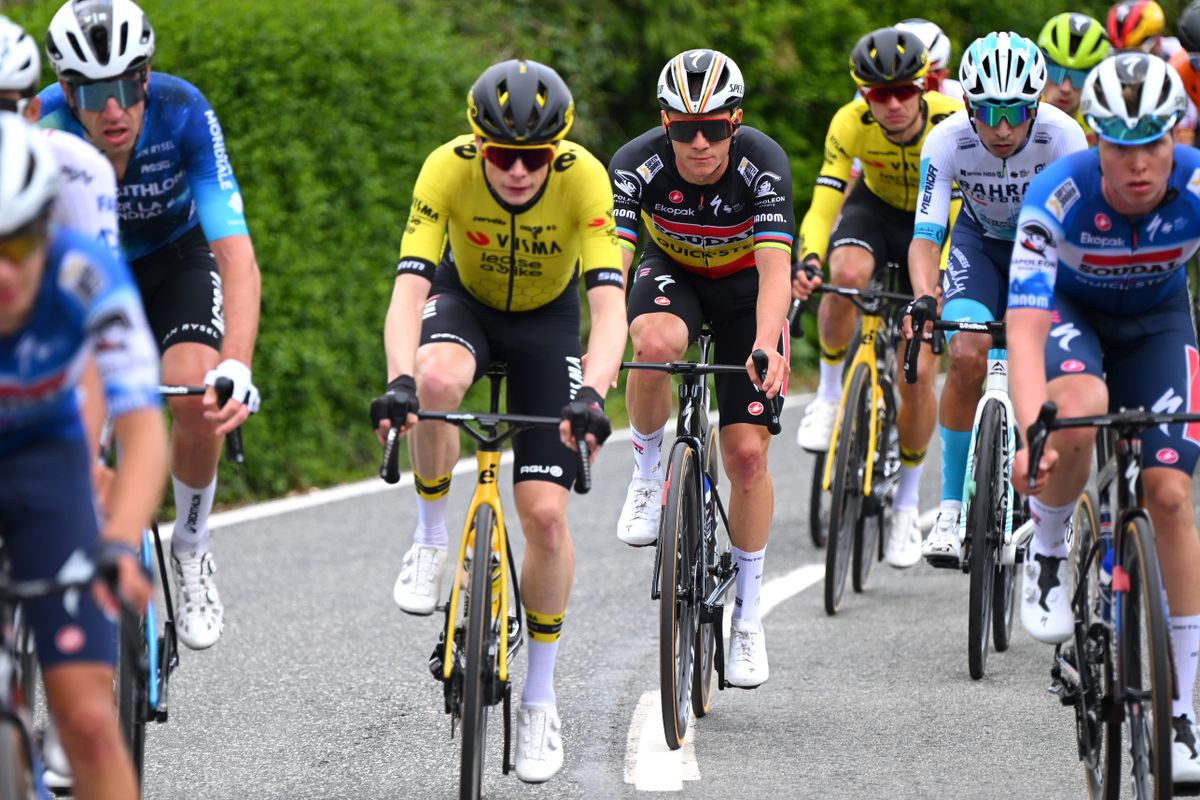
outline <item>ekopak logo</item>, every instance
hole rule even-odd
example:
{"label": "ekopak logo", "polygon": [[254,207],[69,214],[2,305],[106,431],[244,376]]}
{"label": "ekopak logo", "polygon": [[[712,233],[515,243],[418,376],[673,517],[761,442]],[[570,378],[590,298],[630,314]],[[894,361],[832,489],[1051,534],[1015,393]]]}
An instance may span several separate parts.
{"label": "ekopak logo", "polygon": [[1102,232],[1106,232],[1110,230],[1112,226],[1111,219],[1105,214],[1101,212],[1095,213],[1094,221],[1095,227]]}
{"label": "ekopak logo", "polygon": [[1084,370],[1085,366],[1083,362],[1077,359],[1068,359],[1061,363],[1060,368],[1063,372],[1072,373],[1082,372]]}
{"label": "ekopak logo", "polygon": [[671,202],[677,204],[683,201],[683,195],[681,191],[677,190],[674,190],[669,193],[668,198]]}
{"label": "ekopak logo", "polygon": [[480,231],[468,231],[466,235],[469,241],[478,246],[487,246],[490,242],[489,237],[484,233]]}
{"label": "ekopak logo", "polygon": [[753,401],[747,407],[747,411],[753,416],[758,416],[763,413],[764,407],[762,403],[758,401]]}
{"label": "ekopak logo", "polygon": [[1156,452],[1155,456],[1158,461],[1163,464],[1169,465],[1177,463],[1179,460],[1179,455],[1177,451],[1171,448],[1162,448]]}

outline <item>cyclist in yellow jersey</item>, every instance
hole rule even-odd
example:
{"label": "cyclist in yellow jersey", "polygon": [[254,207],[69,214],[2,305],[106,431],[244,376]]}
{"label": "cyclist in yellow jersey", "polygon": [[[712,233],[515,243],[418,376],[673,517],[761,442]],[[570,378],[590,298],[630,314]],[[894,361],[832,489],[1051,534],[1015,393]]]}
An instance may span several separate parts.
{"label": "cyclist in yellow jersey", "polygon": [[[826,137],[825,158],[810,207],[800,227],[800,255],[804,264],[820,267],[828,251],[830,278],[836,285],[865,287],[875,273],[892,265],[900,270],[901,283],[908,291],[907,260],[920,181],[920,153],[924,139],[933,126],[964,106],[939,93],[923,91],[918,82],[928,69],[928,53],[922,41],[910,31],[884,27],[861,38],[852,52],[849,66],[862,95],[836,112]],[[932,386],[937,361],[928,353],[922,353],[917,384],[898,384],[901,401],[897,425],[900,438],[902,469],[893,504],[894,515],[885,547],[885,558],[893,567],[910,567],[920,559],[921,534],[918,525],[918,491],[921,466],[935,421],[936,403]],[[814,452],[826,451],[840,396],[844,363],[857,316],[851,303],[829,294],[822,298],[818,318],[821,351],[820,380],[816,399],[808,406],[798,434],[799,445]],[[863,178],[846,199],[836,226],[834,222],[854,157],[862,162]],[[793,285],[795,295],[802,298],[811,287],[797,268]]]}
{"label": "cyclist in yellow jersey", "polygon": [[[468,94],[468,116],[475,135],[456,138],[429,155],[417,180],[385,326],[388,392],[372,403],[371,418],[381,440],[394,425],[403,433],[416,423],[418,405],[434,410],[452,411],[493,360],[507,363],[507,409],[509,413],[564,416],[561,431],[531,430],[514,437],[514,497],[526,543],[521,583],[530,639],[528,672],[519,711],[515,769],[526,782],[545,782],[562,768],[563,757],[553,680],[555,658],[574,569],[573,549],[566,523],[566,505],[576,466],[568,417],[585,417],[593,455],[611,430],[603,411],[603,395],[617,374],[627,335],[620,250],[614,226],[612,193],[604,166],[582,147],[564,140],[573,120],[573,101],[566,85],[554,70],[537,62],[509,60],[486,69]],[[440,600],[447,548],[446,502],[460,438],[448,423],[421,422],[409,438],[418,506],[418,527],[393,591],[396,603],[407,613],[429,615]],[[579,274],[587,290],[591,327],[586,369],[580,357]]]}

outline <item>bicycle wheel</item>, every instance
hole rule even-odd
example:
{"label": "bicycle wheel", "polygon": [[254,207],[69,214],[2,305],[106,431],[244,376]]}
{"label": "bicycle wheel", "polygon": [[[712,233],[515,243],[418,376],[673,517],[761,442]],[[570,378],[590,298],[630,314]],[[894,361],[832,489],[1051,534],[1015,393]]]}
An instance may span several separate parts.
{"label": "bicycle wheel", "polygon": [[[118,661],[116,672],[117,684],[117,703],[121,729],[130,752],[136,776],[140,787],[144,772],[144,751],[146,719],[148,704],[147,671],[141,663],[146,657],[144,649],[136,649],[134,643],[143,644],[146,640],[145,615],[130,615],[123,612],[118,625],[117,657]],[[128,633],[127,628],[132,628],[133,634]]]}
{"label": "bicycle wheel", "polygon": [[815,453],[810,491],[809,516],[809,530],[811,539],[815,547],[822,548],[826,547],[830,510],[830,493],[823,491],[822,487],[826,456],[826,452]]}
{"label": "bicycle wheel", "polygon": [[975,448],[971,490],[966,493],[967,546],[970,571],[968,643],[969,674],[975,681],[983,678],[992,632],[991,621],[994,587],[999,567],[997,552],[1001,538],[1007,496],[1003,486],[1006,457],[1004,442],[1005,413],[1000,401],[989,400],[982,411]]}
{"label": "bicycle wheel", "polygon": [[1077,501],[1073,519],[1076,548],[1075,574],[1072,588],[1078,592],[1079,603],[1073,610],[1087,636],[1081,652],[1076,647],[1075,660],[1080,682],[1079,698],[1074,707],[1080,758],[1083,763],[1086,786],[1090,800],[1115,800],[1120,796],[1121,748],[1121,731],[1119,722],[1105,720],[1103,701],[1112,696],[1112,665],[1107,644],[1107,626],[1095,623],[1103,621],[1106,614],[1099,581],[1104,550],[1096,545],[1102,540],[1096,495],[1089,489]]}
{"label": "bicycle wheel", "polygon": [[[709,623],[697,623],[694,647],[691,702],[692,711],[697,718],[705,716],[711,708],[712,678],[714,672],[715,630],[724,621],[719,617],[715,617]],[[716,498],[705,498],[703,505],[706,525],[711,524],[711,529],[705,530],[700,538],[701,546],[700,556],[695,567],[699,601],[705,600],[718,584],[718,577],[715,571],[718,564],[716,526],[719,513],[716,507]],[[705,455],[706,464],[705,475],[712,477],[707,489],[714,496],[718,488],[719,458],[715,432],[711,427],[706,438]]]}
{"label": "bicycle wheel", "polygon": [[864,364],[859,364],[851,375],[834,461],[829,532],[826,550],[826,563],[824,601],[826,613],[832,615],[837,612],[844,592],[846,576],[851,563],[853,546],[861,520],[863,501],[863,488],[867,457],[869,415],[873,413],[871,402],[870,369]]}
{"label": "bicycle wheel", "polygon": [[861,520],[857,526],[853,553],[852,586],[856,593],[863,593],[873,566],[879,560],[880,546],[886,535],[886,507],[889,503],[884,495],[884,488],[889,478],[888,470],[894,459],[898,464],[898,441],[891,441],[894,422],[894,413],[884,401],[876,406],[876,443],[873,468],[872,494],[878,502],[878,507],[871,520]]}
{"label": "bicycle wheel", "polygon": [[1169,641],[1164,608],[1164,595],[1152,528],[1147,517],[1135,516],[1125,522],[1122,546],[1122,565],[1129,578],[1129,590],[1116,596],[1118,641],[1123,678],[1122,690],[1131,764],[1131,778],[1136,798],[1171,798],[1173,788],[1171,760],[1173,736],[1171,709],[1173,691]]}
{"label": "bicycle wheel", "polygon": [[689,720],[689,703],[692,684],[693,646],[696,635],[697,611],[693,585],[695,577],[693,559],[699,534],[697,530],[702,509],[701,500],[697,495],[697,455],[686,442],[677,442],[672,448],[668,469],[660,539],[660,577],[659,652],[660,696],[665,741],[670,749],[678,749],[682,744]]}
{"label": "bicycle wheel", "polygon": [[476,510],[473,521],[474,535],[471,571],[467,606],[468,624],[466,635],[465,671],[463,678],[462,750],[460,772],[460,800],[477,800],[481,793],[488,708],[491,704],[491,692],[494,685],[495,660],[497,637],[496,621],[491,618],[492,607],[491,596],[492,583],[491,574],[492,541],[495,534],[495,517],[491,506],[481,505]]}

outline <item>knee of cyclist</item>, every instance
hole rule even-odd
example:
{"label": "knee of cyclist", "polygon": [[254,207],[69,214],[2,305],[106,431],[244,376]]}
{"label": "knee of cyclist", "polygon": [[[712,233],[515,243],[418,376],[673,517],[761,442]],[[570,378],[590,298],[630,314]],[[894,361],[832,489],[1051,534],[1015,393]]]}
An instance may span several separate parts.
{"label": "knee of cyclist", "polygon": [[987,343],[979,341],[977,337],[966,336],[960,333],[951,338],[946,345],[950,359],[950,377],[978,383],[983,380],[986,367]]}
{"label": "knee of cyclist", "polygon": [[836,285],[857,287],[861,288],[866,286],[870,279],[875,267],[873,256],[867,251],[860,248],[838,248],[831,253],[829,260],[831,281]]}
{"label": "knee of cyclist", "polygon": [[641,361],[668,361],[680,358],[686,349],[686,341],[678,341],[676,337],[665,331],[650,328],[640,331],[633,336],[634,352],[634,360]]}
{"label": "knee of cyclist", "polygon": [[462,385],[461,381],[449,370],[441,369],[435,362],[418,365],[416,378],[420,403],[424,406],[433,409],[452,409],[457,407],[468,387]]}
{"label": "knee of cyclist", "polygon": [[121,742],[113,703],[110,696],[73,703],[65,709],[55,709],[55,721],[66,748],[73,760],[82,759],[91,764],[111,763],[115,758],[124,757],[119,750]]}
{"label": "knee of cyclist", "polygon": [[200,397],[180,398],[171,403],[172,423],[174,427],[196,432],[211,435],[212,424],[204,418],[205,409]]}
{"label": "knee of cyclist", "polygon": [[1192,524],[1191,487],[1190,481],[1172,480],[1154,480],[1148,476],[1144,482],[1146,503],[1156,527],[1156,535],[1167,536],[1171,530],[1184,530],[1191,536],[1195,536],[1194,525]]}
{"label": "knee of cyclist", "polygon": [[528,545],[544,552],[556,552],[566,545],[568,532],[564,510],[557,502],[533,503],[532,505],[521,512],[522,526]]}
{"label": "knee of cyclist", "polygon": [[724,468],[732,483],[745,486],[767,475],[767,455],[757,442],[748,442],[744,444],[740,443],[732,448],[727,448],[723,454],[724,458]]}
{"label": "knee of cyclist", "polygon": [[[1052,434],[1052,443],[1054,448],[1059,454],[1060,459],[1073,460],[1077,458],[1090,457],[1095,442],[1093,429],[1081,428],[1079,429],[1064,429],[1056,431]],[[1060,414],[1063,418],[1069,415]]]}

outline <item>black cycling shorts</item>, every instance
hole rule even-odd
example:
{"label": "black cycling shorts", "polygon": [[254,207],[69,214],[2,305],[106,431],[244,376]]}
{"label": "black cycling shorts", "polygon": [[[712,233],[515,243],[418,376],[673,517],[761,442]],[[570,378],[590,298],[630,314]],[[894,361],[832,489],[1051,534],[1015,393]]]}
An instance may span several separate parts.
{"label": "black cycling shorts", "polygon": [[897,209],[880,199],[860,180],[845,201],[841,214],[830,235],[829,253],[842,246],[856,246],[864,248],[874,255],[876,264],[875,276],[883,281],[882,271],[889,266],[899,270],[899,292],[912,294],[908,265],[908,252],[913,236],[915,213]]}
{"label": "black cycling shorts", "polygon": [[[759,274],[757,268],[750,267],[714,280],[687,270],[670,259],[656,246],[649,242],[635,271],[628,299],[628,318],[630,322],[645,313],[668,313],[679,317],[687,326],[689,343],[696,340],[704,323],[712,328],[716,363],[742,365],[751,354],[757,334],[757,305]],[[715,374],[715,386],[721,426],[737,423],[768,425],[764,396],[751,382],[747,374]],[[789,356],[790,337],[781,334],[780,349],[786,360]],[[786,383],[781,394],[786,394]]]}
{"label": "black cycling shorts", "polygon": [[196,225],[177,240],[131,263],[131,268],[139,288],[148,320],[160,353],[179,342],[194,342],[207,345],[219,351],[224,331],[223,296],[220,275],[213,255],[200,227]]}
{"label": "black cycling shorts", "polygon": [[[475,360],[475,381],[484,375],[492,361],[506,364],[506,404],[507,413],[558,417],[582,383],[580,336],[580,306],[574,283],[556,299],[536,309],[521,312],[497,310],[477,300],[462,285],[453,269],[443,265],[437,270],[424,311],[420,344],[448,342],[459,344],[471,352]],[[513,481],[544,480],[571,489],[576,473],[576,454],[562,444],[556,427],[526,430],[513,437]]]}

